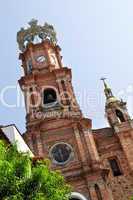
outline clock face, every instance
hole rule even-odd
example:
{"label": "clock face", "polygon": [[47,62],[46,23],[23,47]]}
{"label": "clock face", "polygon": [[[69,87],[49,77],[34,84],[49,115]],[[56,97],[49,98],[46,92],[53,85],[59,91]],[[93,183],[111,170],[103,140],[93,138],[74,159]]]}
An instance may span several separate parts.
{"label": "clock face", "polygon": [[36,58],[36,60],[38,63],[42,63],[46,61],[46,57],[43,55],[39,56]]}

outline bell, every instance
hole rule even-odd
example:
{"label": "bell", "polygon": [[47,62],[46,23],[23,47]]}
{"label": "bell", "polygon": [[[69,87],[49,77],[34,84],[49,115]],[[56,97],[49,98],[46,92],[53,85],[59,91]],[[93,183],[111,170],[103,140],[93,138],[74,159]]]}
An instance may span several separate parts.
{"label": "bell", "polygon": [[47,99],[49,101],[54,101],[54,98],[52,94],[48,94]]}

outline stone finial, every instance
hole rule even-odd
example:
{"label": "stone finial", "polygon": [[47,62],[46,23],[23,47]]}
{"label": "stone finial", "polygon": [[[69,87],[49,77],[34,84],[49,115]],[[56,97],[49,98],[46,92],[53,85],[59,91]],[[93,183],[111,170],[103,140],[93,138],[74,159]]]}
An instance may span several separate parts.
{"label": "stone finial", "polygon": [[32,19],[28,24],[29,24],[29,27],[27,29],[21,28],[19,32],[17,34],[17,40],[19,47],[20,51],[24,52],[26,48],[29,43],[34,43],[34,40],[37,38],[40,42],[45,40],[48,39],[54,44],[58,43],[57,42],[56,33],[53,26],[48,24],[49,23],[46,23],[42,26],[38,25],[38,21],[36,19]]}

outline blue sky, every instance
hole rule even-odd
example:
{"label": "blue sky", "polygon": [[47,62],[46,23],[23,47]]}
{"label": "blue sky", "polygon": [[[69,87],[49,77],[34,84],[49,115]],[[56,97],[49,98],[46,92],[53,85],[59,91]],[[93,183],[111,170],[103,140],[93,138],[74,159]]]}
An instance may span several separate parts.
{"label": "blue sky", "polygon": [[[133,114],[132,96],[133,78],[133,11],[133,0],[92,0],[57,0],[40,0],[36,1],[32,0],[11,0],[13,1],[7,0],[1,2],[0,11],[0,46],[0,57],[1,61],[0,66],[0,94],[6,86],[16,86],[18,80],[22,74],[21,65],[20,61],[18,60],[19,52],[16,40],[16,34],[20,27],[25,26],[33,18],[38,19],[40,23],[47,22],[54,25],[58,36],[58,42],[62,49],[62,53],[65,66],[69,66],[72,68],[73,76],[73,83],[75,91],[84,114],[93,120],[93,127],[97,128],[106,126],[106,120],[104,116],[104,103],[103,86],[99,79],[103,76],[108,77],[108,81],[117,96],[119,92],[125,100],[128,100],[128,105],[130,114]],[[25,129],[25,109],[21,107],[13,108],[9,108],[0,101],[0,124],[4,125],[6,124],[15,123],[22,133]],[[16,103],[16,92],[14,88],[7,91],[4,97],[7,103],[12,104]],[[81,102],[80,93],[87,95],[85,100]]]}

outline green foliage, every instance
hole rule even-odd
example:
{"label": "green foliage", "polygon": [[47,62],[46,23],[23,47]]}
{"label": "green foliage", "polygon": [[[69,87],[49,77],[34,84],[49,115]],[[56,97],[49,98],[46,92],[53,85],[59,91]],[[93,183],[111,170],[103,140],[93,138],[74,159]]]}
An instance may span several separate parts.
{"label": "green foliage", "polygon": [[70,192],[70,188],[65,182],[63,177],[59,172],[50,170],[49,167],[49,161],[47,160],[38,161],[33,165],[31,158],[27,155],[18,152],[16,148],[16,146],[6,147],[2,141],[0,141],[0,200],[68,200],[69,198]]}

